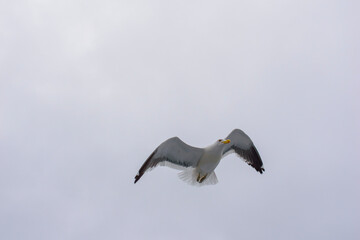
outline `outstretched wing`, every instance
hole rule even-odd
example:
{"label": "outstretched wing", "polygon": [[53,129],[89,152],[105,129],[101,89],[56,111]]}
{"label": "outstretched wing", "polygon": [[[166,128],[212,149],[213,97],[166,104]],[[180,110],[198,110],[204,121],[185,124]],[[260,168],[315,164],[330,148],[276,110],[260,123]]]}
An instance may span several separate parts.
{"label": "outstretched wing", "polygon": [[253,167],[259,172],[262,174],[263,171],[265,171],[261,158],[255,146],[249,136],[245,134],[242,130],[238,129],[234,129],[227,137],[226,139],[230,139],[231,140],[230,144],[226,144],[226,146],[223,152],[223,157],[229,154],[234,152],[238,154],[244,161]]}
{"label": "outstretched wing", "polygon": [[174,137],[167,140],[160,145],[154,151],[143,164],[135,178],[134,184],[139,180],[146,171],[159,165],[172,167],[178,169],[190,167],[197,167],[198,162],[202,155],[204,150],[200,148],[196,148],[189,145],[185,143],[177,137]]}

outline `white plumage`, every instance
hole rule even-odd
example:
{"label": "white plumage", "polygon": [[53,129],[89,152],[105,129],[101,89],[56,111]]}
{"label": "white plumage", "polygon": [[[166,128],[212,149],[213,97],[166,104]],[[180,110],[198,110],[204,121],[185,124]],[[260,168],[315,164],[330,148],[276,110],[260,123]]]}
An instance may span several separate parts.
{"label": "white plumage", "polygon": [[183,171],[179,173],[179,178],[192,185],[200,185],[216,184],[218,181],[214,171],[222,158],[230,153],[234,152],[250,165],[255,168],[258,172],[262,173],[264,170],[261,158],[257,150],[252,141],[244,132],[239,129],[235,129],[224,140],[220,139],[211,145],[205,148],[198,148],[190,146],[177,137],[170,138],[158,146],[143,164],[135,178],[135,183],[140,179],[145,172],[157,166],[168,166],[177,169],[182,169]]}

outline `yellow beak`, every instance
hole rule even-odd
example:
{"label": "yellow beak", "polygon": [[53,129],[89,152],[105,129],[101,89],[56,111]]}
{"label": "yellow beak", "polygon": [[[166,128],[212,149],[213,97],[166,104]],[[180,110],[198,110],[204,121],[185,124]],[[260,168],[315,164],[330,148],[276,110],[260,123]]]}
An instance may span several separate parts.
{"label": "yellow beak", "polygon": [[226,144],[232,142],[230,141],[232,140],[228,139],[221,142],[224,144]]}

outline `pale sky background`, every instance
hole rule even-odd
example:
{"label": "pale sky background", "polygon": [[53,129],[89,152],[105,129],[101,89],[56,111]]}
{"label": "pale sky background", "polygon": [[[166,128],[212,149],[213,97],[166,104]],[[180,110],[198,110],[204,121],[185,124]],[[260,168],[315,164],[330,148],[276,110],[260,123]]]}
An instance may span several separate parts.
{"label": "pale sky background", "polygon": [[[0,1],[0,239],[8,240],[121,239],[288,239],[360,239],[360,27],[360,1],[298,0],[204,1],[68,0],[63,1],[41,0],[16,1]],[[228,134],[234,128],[241,128],[252,138],[262,157],[266,171],[262,176],[234,155],[227,156],[215,171],[220,182],[216,186],[192,187],[178,179],[176,169],[158,168],[148,173],[134,186],[133,179],[143,162],[162,141],[175,136],[194,146],[203,147]]]}

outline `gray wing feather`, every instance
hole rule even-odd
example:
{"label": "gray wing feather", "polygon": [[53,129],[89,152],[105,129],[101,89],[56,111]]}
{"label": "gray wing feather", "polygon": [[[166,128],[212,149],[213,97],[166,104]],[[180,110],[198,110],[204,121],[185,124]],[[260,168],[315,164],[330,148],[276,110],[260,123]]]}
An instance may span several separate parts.
{"label": "gray wing feather", "polygon": [[148,158],[144,163],[135,177],[134,184],[139,180],[146,171],[151,169],[157,166],[164,166],[162,165],[178,168],[197,167],[198,162],[202,155],[204,150],[200,148],[196,148],[189,145],[185,143],[177,137],[173,137],[160,144]]}
{"label": "gray wing feather", "polygon": [[263,163],[259,154],[255,146],[249,136],[245,134],[242,130],[238,129],[234,129],[227,137],[226,139],[230,139],[231,143],[226,145],[226,147],[223,152],[223,157],[233,152],[237,153],[243,160],[262,174],[265,170],[263,167]]}

